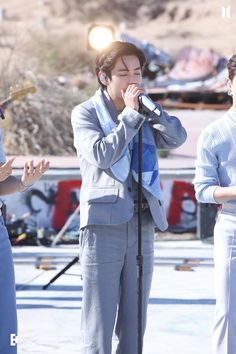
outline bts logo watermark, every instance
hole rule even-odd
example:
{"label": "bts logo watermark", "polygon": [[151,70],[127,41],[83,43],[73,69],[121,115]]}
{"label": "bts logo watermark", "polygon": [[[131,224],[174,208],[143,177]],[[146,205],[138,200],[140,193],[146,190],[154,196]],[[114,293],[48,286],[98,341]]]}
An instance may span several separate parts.
{"label": "bts logo watermark", "polygon": [[231,11],[231,7],[230,6],[224,7],[226,6],[222,6],[221,9],[221,14],[222,18],[230,18]]}
{"label": "bts logo watermark", "polygon": [[10,333],[10,346],[16,346],[18,342],[18,336],[16,334],[12,333],[11,335]]}

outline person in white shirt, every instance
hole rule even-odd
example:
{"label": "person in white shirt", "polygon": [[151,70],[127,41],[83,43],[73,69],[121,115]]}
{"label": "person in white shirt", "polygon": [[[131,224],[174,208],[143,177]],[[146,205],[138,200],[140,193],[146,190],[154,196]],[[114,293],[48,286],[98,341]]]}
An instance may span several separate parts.
{"label": "person in white shirt", "polygon": [[194,182],[197,200],[203,203],[213,203],[222,204],[214,229],[214,250],[216,305],[214,329],[213,330],[213,354],[236,354],[236,53],[230,59],[228,63],[228,70],[229,76],[228,81],[229,95],[232,96],[233,102],[232,106],[227,113],[204,129],[201,134],[198,143],[197,151],[196,172]]}

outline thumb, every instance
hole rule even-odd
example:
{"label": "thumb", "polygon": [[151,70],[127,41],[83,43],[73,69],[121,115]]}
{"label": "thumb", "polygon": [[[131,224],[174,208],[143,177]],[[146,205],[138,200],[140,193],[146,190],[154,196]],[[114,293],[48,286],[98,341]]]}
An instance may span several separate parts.
{"label": "thumb", "polygon": [[4,162],[4,166],[11,167],[15,159],[15,157],[14,157],[10,159],[5,163]]}
{"label": "thumb", "polygon": [[12,157],[9,161],[10,165],[12,165],[14,161],[16,158],[17,157]]}

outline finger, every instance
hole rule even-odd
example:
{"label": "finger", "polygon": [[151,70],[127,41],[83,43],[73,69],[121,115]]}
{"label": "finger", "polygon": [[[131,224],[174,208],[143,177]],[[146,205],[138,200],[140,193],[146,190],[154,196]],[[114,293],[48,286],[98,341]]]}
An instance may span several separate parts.
{"label": "finger", "polygon": [[7,172],[11,172],[12,170],[12,164],[14,161],[15,157],[8,160],[8,161],[1,165],[1,170]]}
{"label": "finger", "polygon": [[4,164],[4,165],[0,167],[0,170],[1,178],[4,178],[5,179],[11,175],[12,171],[12,166],[10,165]]}
{"label": "finger", "polygon": [[44,163],[45,160],[41,160],[36,164],[35,169],[35,173],[33,174],[38,176],[44,173],[44,165],[45,161]]}
{"label": "finger", "polygon": [[139,91],[136,87],[135,89],[133,89],[131,93],[132,97],[135,97],[140,94],[140,89]]}
{"label": "finger", "polygon": [[134,86],[135,85],[132,84],[128,85],[128,86],[125,92],[126,93],[128,94],[133,92]]}
{"label": "finger", "polygon": [[44,173],[49,169],[50,163],[49,161],[45,162],[44,160],[43,165],[41,169],[41,172]]}
{"label": "finger", "polygon": [[133,96],[136,96],[141,94],[142,92],[143,94],[143,89],[139,87],[135,86],[131,89],[133,90],[131,91]]}
{"label": "finger", "polygon": [[22,175],[22,180],[25,180],[28,176],[28,169],[29,167],[27,162],[25,162]]}
{"label": "finger", "polygon": [[24,166],[24,170],[23,173],[28,174],[29,168],[28,162],[25,162]]}
{"label": "finger", "polygon": [[143,93],[143,90],[136,86],[134,86],[130,89],[129,96],[134,98],[137,97],[142,93]]}
{"label": "finger", "polygon": [[134,93],[134,97],[137,97],[143,93],[143,90],[137,89],[139,90],[134,91],[133,95]]}
{"label": "finger", "polygon": [[35,166],[35,170],[39,170],[42,166],[42,161],[39,161]]}
{"label": "finger", "polygon": [[41,160],[40,166],[40,170],[43,174],[44,172],[45,160],[43,160],[45,159]]}
{"label": "finger", "polygon": [[2,169],[0,170],[5,170],[5,167],[8,166],[6,161],[5,163],[1,164],[0,168]]}
{"label": "finger", "polygon": [[135,89],[136,85],[134,84],[129,84],[125,92],[125,94],[132,94],[134,89]]}
{"label": "finger", "polygon": [[130,84],[127,89],[131,92],[132,92],[137,89],[140,89],[140,86],[139,85],[134,83],[135,84]]}
{"label": "finger", "polygon": [[49,169],[49,165],[50,165],[49,161],[45,162],[44,162],[41,168],[41,172],[44,173]]}
{"label": "finger", "polygon": [[11,167],[15,159],[15,157],[14,157],[10,159],[4,163],[1,167],[6,168],[7,168]]}
{"label": "finger", "polygon": [[44,172],[46,172],[49,168],[50,167],[50,163],[48,160],[45,164],[44,168]]}
{"label": "finger", "polygon": [[48,169],[49,165],[49,161],[45,162],[45,160],[42,161],[41,170],[44,172]]}
{"label": "finger", "polygon": [[29,164],[28,171],[29,174],[33,174],[34,170],[34,163],[32,159]]}
{"label": "finger", "polygon": [[130,86],[130,90],[133,92],[137,90],[143,90],[141,86],[140,88],[140,85],[136,84],[131,84]]}
{"label": "finger", "polygon": [[40,169],[43,173],[44,172],[46,165],[45,159],[44,159],[40,161]]}
{"label": "finger", "polygon": [[14,161],[16,158],[17,157],[13,157],[9,159],[8,162],[11,166],[12,165]]}

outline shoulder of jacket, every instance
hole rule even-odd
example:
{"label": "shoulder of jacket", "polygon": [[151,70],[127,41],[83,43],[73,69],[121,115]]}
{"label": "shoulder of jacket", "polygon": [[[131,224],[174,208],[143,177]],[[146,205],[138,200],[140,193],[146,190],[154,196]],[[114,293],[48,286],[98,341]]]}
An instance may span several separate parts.
{"label": "shoulder of jacket", "polygon": [[72,119],[77,117],[82,114],[83,115],[90,115],[95,109],[93,103],[92,98],[89,98],[89,99],[79,104],[73,108],[71,115]]}

